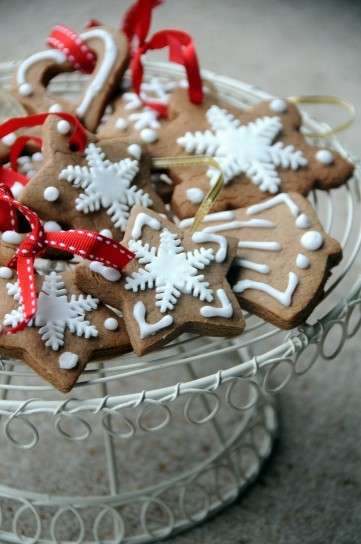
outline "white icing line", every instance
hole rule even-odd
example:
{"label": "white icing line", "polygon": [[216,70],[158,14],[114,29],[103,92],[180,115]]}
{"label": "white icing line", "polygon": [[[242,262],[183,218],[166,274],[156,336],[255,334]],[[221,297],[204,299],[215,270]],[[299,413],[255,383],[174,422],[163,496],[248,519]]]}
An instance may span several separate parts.
{"label": "white icing line", "polygon": [[298,276],[294,272],[290,272],[288,276],[288,285],[285,291],[281,291],[276,289],[269,285],[262,282],[253,281],[248,279],[240,281],[233,286],[233,291],[237,293],[241,293],[248,289],[253,289],[261,291],[267,294],[276,300],[282,305],[287,307],[291,305],[293,294],[298,284]]}
{"label": "white icing line", "polygon": [[[19,65],[16,77],[18,87],[20,92],[20,87],[24,85],[26,86],[29,85],[26,78],[26,74],[29,68],[34,64],[41,61],[46,60],[51,60],[58,64],[66,63],[66,56],[61,51],[50,49],[52,50],[48,50],[39,52],[32,55],[26,59]],[[30,92],[27,94],[31,94],[34,89],[30,88]],[[27,87],[23,87],[24,89]]]}
{"label": "white icing line", "polygon": [[140,212],[137,216],[134,222],[133,228],[131,234],[133,239],[137,240],[141,236],[143,227],[148,226],[154,230],[160,230],[161,224],[156,218],[154,218],[143,212]]}
{"label": "white icing line", "polygon": [[145,321],[146,311],[145,305],[142,301],[138,301],[134,306],[133,311],[133,315],[138,324],[140,333],[140,338],[143,339],[147,337],[155,334],[161,330],[168,327],[172,325],[174,320],[172,316],[168,315],[163,316],[160,320],[152,324]]}
{"label": "white icing line", "polygon": [[215,259],[218,263],[224,262],[227,256],[228,242],[226,238],[222,236],[205,232],[203,230],[199,232],[195,232],[192,236],[192,241],[196,243],[200,243],[213,242],[218,244],[219,248],[216,254]]}
{"label": "white icing line", "polygon": [[262,274],[268,274],[270,270],[270,268],[267,264],[259,263],[245,259],[241,258],[237,258],[234,262],[235,265],[248,269],[258,272]]}
{"label": "white icing line", "polygon": [[274,228],[275,224],[270,221],[261,219],[252,219],[248,221],[231,221],[227,223],[223,223],[219,225],[209,226],[201,230],[204,232],[218,232],[228,230],[235,230],[241,228]]}
{"label": "white icing line", "polygon": [[200,312],[201,316],[207,318],[216,317],[220,317],[230,319],[233,315],[233,307],[228,298],[224,289],[219,289],[215,292],[221,304],[221,307],[205,306],[201,307]]}
{"label": "white icing line", "polygon": [[238,243],[238,247],[242,249],[252,249],[268,251],[280,251],[282,248],[279,242],[273,241],[265,242],[267,241],[239,241]]}
{"label": "white icing line", "polygon": [[274,207],[282,203],[287,205],[291,212],[294,217],[297,217],[300,212],[299,208],[290,197],[287,193],[281,193],[272,198],[251,206],[247,208],[247,214],[250,215],[257,214],[261,212]]}
{"label": "white icing line", "polygon": [[106,83],[111,71],[113,68],[117,58],[117,48],[113,36],[105,30],[100,28],[94,28],[81,34],[80,38],[86,41],[92,38],[100,38],[104,43],[105,50],[101,65],[85,92],[82,102],[79,105],[76,110],[77,115],[82,118],[84,117],[91,104],[95,97]]}
{"label": "white icing line", "polygon": [[[220,221],[229,221],[235,219],[235,215],[234,212],[230,211],[223,211],[221,212],[217,212],[210,214],[206,215],[203,219],[203,222],[206,223]],[[179,228],[187,228],[189,227],[193,224],[194,220],[194,216],[193,218],[189,218],[181,220],[179,223]]]}

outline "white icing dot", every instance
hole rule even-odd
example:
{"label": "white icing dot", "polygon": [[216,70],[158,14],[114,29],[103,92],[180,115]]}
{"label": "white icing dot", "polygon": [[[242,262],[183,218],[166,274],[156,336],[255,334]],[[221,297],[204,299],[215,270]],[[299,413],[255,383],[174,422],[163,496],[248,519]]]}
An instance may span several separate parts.
{"label": "white icing dot", "polygon": [[13,274],[13,272],[11,268],[5,266],[1,266],[3,267],[0,267],[0,278],[3,279],[8,279],[12,278]]}
{"label": "white icing dot", "polygon": [[310,251],[315,251],[321,248],[324,242],[324,241],[323,237],[320,232],[316,231],[308,231],[302,236],[301,241],[302,246],[306,249]]}
{"label": "white icing dot", "polygon": [[287,103],[286,101],[282,99],[277,98],[273,100],[272,100],[270,104],[270,109],[275,112],[279,113],[283,113],[287,111]]}
{"label": "white icing dot", "polygon": [[303,213],[296,218],[295,224],[297,228],[304,229],[309,228],[311,225],[311,223],[307,215]]}
{"label": "white icing dot", "polygon": [[56,201],[59,197],[60,194],[59,189],[53,186],[49,186],[44,190],[43,195],[44,199],[50,202],[52,202]]}
{"label": "white icing dot", "polygon": [[77,366],[79,359],[78,355],[74,353],[70,352],[65,352],[60,355],[58,360],[59,366],[61,369],[68,370],[72,369]]}
{"label": "white icing dot", "polygon": [[21,243],[24,237],[24,235],[15,231],[7,230],[9,231],[4,231],[1,236],[3,242],[11,244],[17,245]]}
{"label": "white icing dot", "polygon": [[186,196],[188,200],[192,203],[196,204],[201,203],[204,198],[204,193],[201,189],[194,187],[192,187],[186,190]]}
{"label": "white icing dot", "polygon": [[11,191],[15,199],[19,199],[20,196],[24,188],[24,185],[19,182],[16,182],[12,185],[11,190]]}
{"label": "white icing dot", "polygon": [[20,165],[23,165],[29,162],[30,162],[30,157],[26,155],[22,156],[21,156],[17,159],[17,163]]}
{"label": "white icing dot", "polygon": [[126,119],[120,117],[116,120],[115,127],[118,129],[122,131],[126,129],[128,125]]}
{"label": "white icing dot", "polygon": [[331,151],[330,151],[326,149],[321,149],[316,152],[315,156],[316,160],[325,165],[331,165],[334,161],[334,157]]}
{"label": "white icing dot", "polygon": [[109,238],[112,238],[112,232],[108,229],[102,229],[100,232],[101,235]]}
{"label": "white icing dot", "polygon": [[303,254],[299,253],[296,258],[296,264],[298,268],[302,269],[306,269],[310,267],[310,261],[308,258],[308,257]]}
{"label": "white icing dot", "polygon": [[23,96],[28,96],[32,94],[33,90],[32,86],[28,83],[24,83],[20,85],[19,89],[19,93]]}
{"label": "white icing dot", "polygon": [[90,270],[101,275],[102,276],[107,280],[111,282],[115,282],[119,280],[121,276],[121,273],[116,269],[109,267],[104,266],[103,264],[98,261],[92,261],[90,264]]}
{"label": "white icing dot", "polygon": [[117,319],[113,318],[110,317],[110,318],[105,319],[104,323],[104,327],[105,329],[110,331],[114,331],[118,329],[118,323]]}
{"label": "white icing dot", "polygon": [[142,150],[140,146],[137,144],[131,144],[130,146],[129,144],[128,150],[127,148],[129,154],[135,158],[139,160],[142,154]]}
{"label": "white icing dot", "polygon": [[62,107],[60,104],[56,103],[49,107],[49,113],[57,113],[61,112],[63,108]]}
{"label": "white icing dot", "polygon": [[40,152],[35,152],[32,156],[32,160],[36,162],[41,162],[43,159],[43,154]]}
{"label": "white icing dot", "polygon": [[9,133],[1,139],[2,143],[8,146],[12,146],[16,140],[16,134],[14,133]]}
{"label": "white icing dot", "polygon": [[61,231],[62,229],[62,227],[57,222],[53,221],[48,221],[44,223],[44,230],[47,232],[54,232]]}
{"label": "white icing dot", "polygon": [[71,126],[69,122],[65,120],[60,120],[57,124],[57,130],[60,134],[65,135],[69,133],[71,129]]}
{"label": "white icing dot", "polygon": [[148,128],[144,128],[146,129],[141,130],[140,135],[141,138],[144,142],[149,143],[154,143],[158,138],[158,136],[155,130]]}

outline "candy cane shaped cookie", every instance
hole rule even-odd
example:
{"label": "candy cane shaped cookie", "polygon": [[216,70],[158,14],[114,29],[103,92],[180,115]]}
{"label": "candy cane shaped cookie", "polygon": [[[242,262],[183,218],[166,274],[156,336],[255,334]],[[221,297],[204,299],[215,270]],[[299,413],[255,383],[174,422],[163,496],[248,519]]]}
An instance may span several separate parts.
{"label": "candy cane shaped cookie", "polygon": [[67,50],[50,49],[35,53],[20,63],[16,72],[13,88],[13,93],[27,110],[30,113],[37,113],[45,111],[59,112],[64,111],[77,114],[85,126],[91,131],[95,131],[109,98],[114,91],[127,66],[129,53],[127,39],[122,32],[105,27],[99,26],[88,30],[80,34],[80,38],[96,55],[96,64],[91,77],[78,101],[75,103],[47,91],[47,86],[55,76],[62,73],[75,71],[75,66],[67,59]]}

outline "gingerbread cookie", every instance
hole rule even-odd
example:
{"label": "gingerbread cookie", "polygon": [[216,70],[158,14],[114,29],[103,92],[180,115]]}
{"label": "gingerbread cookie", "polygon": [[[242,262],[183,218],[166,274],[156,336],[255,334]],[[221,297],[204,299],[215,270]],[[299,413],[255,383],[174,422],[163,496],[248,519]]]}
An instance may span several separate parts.
{"label": "gingerbread cookie", "polygon": [[117,240],[121,240],[126,226],[130,210],[136,203],[162,212],[166,211],[160,198],[155,192],[150,182],[150,159],[144,154],[139,144],[114,139],[100,140],[96,137],[88,134],[88,144],[84,153],[69,150],[69,137],[70,125],[55,115],[49,117],[43,127],[43,166],[30,181],[21,194],[21,201],[32,209],[45,221],[54,221],[66,228],[84,228],[90,230],[101,231]]}
{"label": "gingerbread cookie", "polygon": [[47,91],[47,86],[51,79],[60,73],[74,71],[75,67],[68,61],[65,50],[50,49],[36,53],[26,59],[18,66],[13,87],[13,94],[23,105],[29,113],[52,112],[63,111],[76,114],[87,129],[94,132],[98,125],[107,103],[117,87],[128,63],[128,42],[126,37],[121,31],[101,26],[81,32],[80,37],[96,55],[96,65],[91,77],[78,103],[73,103],[68,100]]}
{"label": "gingerbread cookie", "polygon": [[[14,357],[22,359],[39,374],[62,392],[70,391],[90,359],[126,352],[130,350],[129,338],[125,330],[123,320],[92,296],[83,294],[75,285],[73,272],[58,273],[54,271],[36,279],[38,293],[37,302],[37,310],[34,318],[23,331],[7,335],[3,333],[0,337],[0,353],[5,356]],[[19,288],[14,271],[6,267],[0,267],[1,312],[4,326],[11,327],[16,326],[22,319],[22,311],[19,302]]]}
{"label": "gingerbread cookie", "polygon": [[182,232],[172,223],[158,214],[137,206],[132,211],[123,242],[135,253],[136,258],[128,264],[123,278],[118,283],[111,283],[104,277],[106,272],[99,269],[92,263],[79,265],[76,269],[76,281],[87,292],[100,297],[102,301],[116,308],[122,308],[127,328],[133,348],[140,355],[162,346],[186,331],[211,336],[227,336],[242,333],[244,322],[238,302],[229,285],[226,276],[236,251],[236,241],[217,235],[199,232],[194,234]]}
{"label": "gingerbread cookie", "polygon": [[113,101],[107,108],[97,132],[100,138],[104,138],[124,136],[128,138],[137,138],[152,149],[152,144],[158,141],[161,135],[162,127],[166,126],[167,120],[162,118],[157,110],[144,106],[144,102],[151,102],[167,108],[171,92],[180,84],[178,82],[159,77],[153,77],[148,81],[144,81],[141,86],[141,92],[139,97],[135,92],[128,91],[124,92]]}
{"label": "gingerbread cookie", "polygon": [[[352,175],[354,166],[333,150],[319,149],[307,143],[300,131],[302,119],[297,107],[287,100],[279,99],[264,101],[249,109],[241,112],[232,106],[223,102],[214,95],[206,96],[201,106],[190,104],[186,91],[178,89],[172,93],[169,106],[170,122],[164,130],[162,140],[158,146],[157,151],[160,156],[180,154],[199,154],[214,157],[219,163],[224,173],[225,185],[212,210],[217,211],[242,207],[265,199],[275,193],[294,191],[305,195],[314,187],[326,190],[341,185]],[[170,169],[171,178],[180,185],[175,186],[171,205],[179,218],[192,217],[216,176],[213,168],[193,167]]]}
{"label": "gingerbread cookie", "polygon": [[[230,281],[242,307],[281,328],[290,329],[305,321],[322,297],[324,285],[333,267],[341,260],[342,250],[339,244],[324,231],[313,208],[307,199],[296,193],[281,193],[272,198],[246,208],[217,212],[205,217],[201,232],[217,235],[224,234],[238,239],[238,255],[230,275]],[[193,219],[185,219],[178,225],[183,228],[191,227]]]}

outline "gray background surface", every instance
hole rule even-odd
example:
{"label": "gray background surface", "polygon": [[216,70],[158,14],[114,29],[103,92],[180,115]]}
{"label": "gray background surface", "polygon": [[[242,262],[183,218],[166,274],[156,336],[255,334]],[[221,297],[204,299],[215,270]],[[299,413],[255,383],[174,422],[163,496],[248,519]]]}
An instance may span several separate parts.
{"label": "gray background surface", "polygon": [[[209,523],[176,539],[177,544],[196,543],[219,544],[227,543],[250,544],[355,544],[361,541],[361,489],[360,462],[361,378],[359,337],[349,343],[337,360],[330,363],[318,363],[309,374],[291,383],[280,398],[283,417],[281,440],[272,461],[260,480],[241,501]],[[197,42],[200,59],[203,67],[256,84],[278,95],[326,93],[339,95],[352,101],[360,111],[361,99],[360,88],[361,2],[341,1],[294,1],[255,0],[248,2],[237,0],[168,0],[167,4],[157,11],[153,29],[175,26],[191,31]],[[18,59],[42,46],[48,31],[54,23],[63,22],[79,30],[90,16],[109,22],[115,22],[128,2],[100,0],[2,0],[0,23],[0,60]],[[360,124],[359,119],[352,129],[340,138],[354,152],[360,154]]]}

